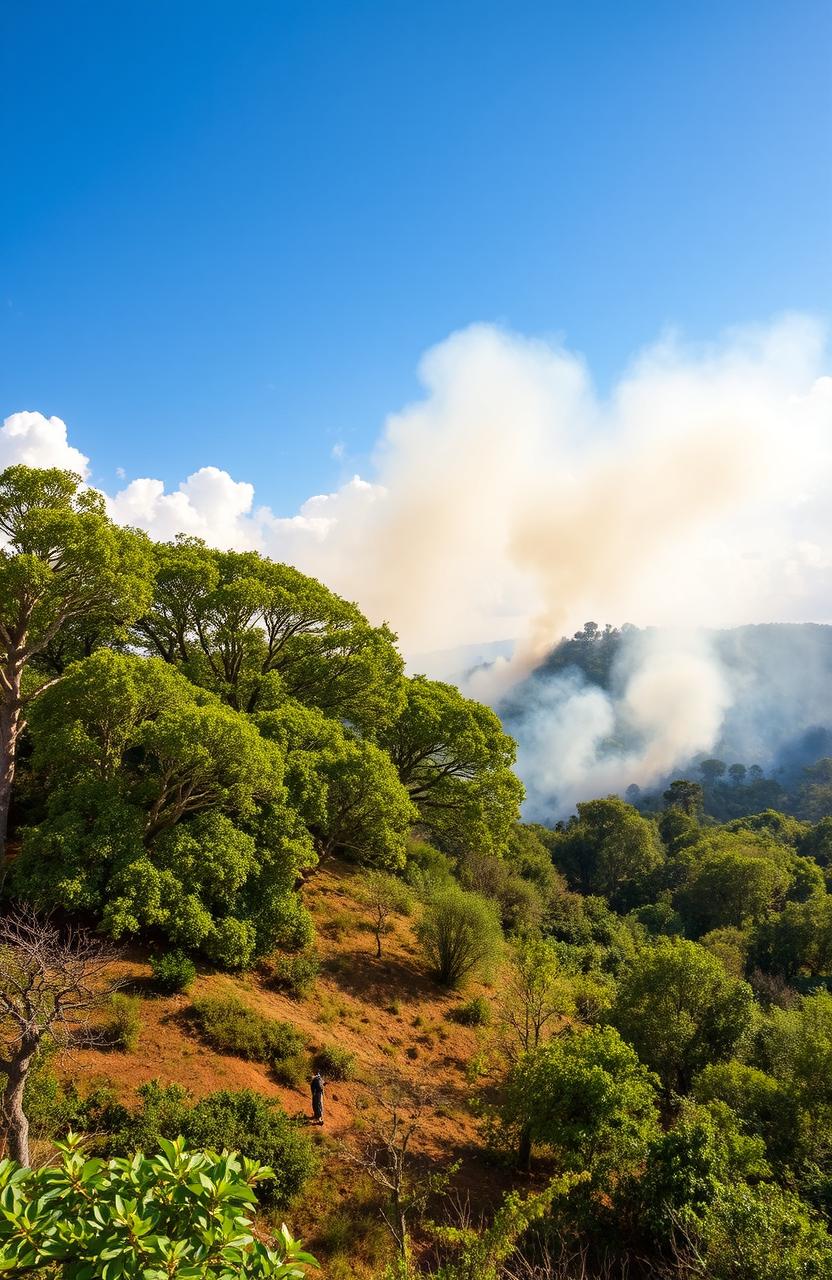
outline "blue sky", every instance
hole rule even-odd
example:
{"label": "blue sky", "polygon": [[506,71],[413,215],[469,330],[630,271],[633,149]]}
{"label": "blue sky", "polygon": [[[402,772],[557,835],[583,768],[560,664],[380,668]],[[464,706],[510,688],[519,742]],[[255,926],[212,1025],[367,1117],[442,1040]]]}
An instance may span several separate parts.
{"label": "blue sky", "polygon": [[[68,4],[3,4],[0,31],[3,199],[0,203],[0,417],[27,408],[66,419],[73,443],[93,458],[95,478],[113,488],[115,468],[176,482],[208,462],[257,483],[258,497],[281,512],[361,469],[385,416],[417,395],[416,365],[423,350],[472,321],[494,321],[528,334],[558,334],[584,355],[603,387],[639,347],[671,324],[698,338],[785,310],[827,313],[832,292],[832,8],[826,0],[698,0],[691,4],[456,0],[270,0]],[[342,462],[330,455],[339,440],[347,447]]]}

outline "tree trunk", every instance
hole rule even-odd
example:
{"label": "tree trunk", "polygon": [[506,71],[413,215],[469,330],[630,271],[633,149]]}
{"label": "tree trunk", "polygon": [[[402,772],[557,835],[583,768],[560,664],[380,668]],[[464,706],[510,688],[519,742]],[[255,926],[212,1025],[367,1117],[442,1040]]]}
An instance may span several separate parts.
{"label": "tree trunk", "polygon": [[26,1079],[33,1055],[31,1053],[12,1063],[7,1074],[7,1082],[2,1101],[2,1112],[6,1138],[8,1155],[24,1167],[28,1167],[30,1162],[29,1143],[29,1123],[23,1108],[23,1097]]}
{"label": "tree trunk", "polygon": [[531,1131],[529,1125],[524,1125],[521,1131],[519,1143],[518,1158],[518,1167],[526,1172],[530,1171],[531,1165],[531,1154],[532,1150]]}
{"label": "tree trunk", "polygon": [[4,692],[0,701],[0,862],[2,866],[1,880],[5,875],[5,849],[8,827],[8,820],[14,781],[21,712],[20,691],[20,670],[15,668],[18,664],[11,664],[11,670],[7,667],[6,674],[12,687]]}

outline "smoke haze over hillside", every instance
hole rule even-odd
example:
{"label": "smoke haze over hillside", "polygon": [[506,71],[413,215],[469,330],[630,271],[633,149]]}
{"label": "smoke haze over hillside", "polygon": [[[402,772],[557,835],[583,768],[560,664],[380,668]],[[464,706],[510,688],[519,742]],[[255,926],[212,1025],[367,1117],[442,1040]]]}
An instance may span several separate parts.
{"label": "smoke haze over hillside", "polygon": [[[832,378],[826,376],[823,329],[810,319],[793,315],[762,329],[738,330],[707,346],[688,346],[671,334],[640,355],[606,395],[598,394],[583,360],[557,342],[534,341],[484,324],[456,333],[427,353],[420,366],[424,397],[387,419],[369,478],[352,477],[333,493],[312,497],[288,517],[256,503],[253,485],[205,465],[171,492],[153,478],[133,479],[108,497],[114,516],[166,539],[183,530],[221,546],[254,547],[314,574],[361,605],[373,620],[389,619],[409,654],[516,637],[515,653],[474,674],[470,691],[494,702],[538,664],[557,639],[590,617],[671,628],[633,646],[611,695],[564,678],[535,691],[540,705],[521,727],[521,769],[533,794],[547,790],[553,770],[571,797],[651,779],[716,742],[736,691],[707,640],[690,629],[766,621],[824,620],[832,617]],[[63,422],[32,412],[11,415],[0,433],[0,462],[69,465],[88,474],[88,463],[68,441]],[[628,726],[640,746],[615,759],[602,746],[618,724]]]}

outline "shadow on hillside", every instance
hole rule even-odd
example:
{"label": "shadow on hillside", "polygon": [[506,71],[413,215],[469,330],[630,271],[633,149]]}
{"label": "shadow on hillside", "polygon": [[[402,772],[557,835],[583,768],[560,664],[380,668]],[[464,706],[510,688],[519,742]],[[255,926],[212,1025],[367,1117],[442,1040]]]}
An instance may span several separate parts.
{"label": "shadow on hillside", "polygon": [[412,963],[398,956],[383,956],[379,959],[366,951],[352,948],[326,960],[322,966],[322,972],[333,981],[344,993],[383,1006],[398,1000],[404,1001],[426,999],[440,1003],[452,1003],[456,997],[453,993],[446,992]]}

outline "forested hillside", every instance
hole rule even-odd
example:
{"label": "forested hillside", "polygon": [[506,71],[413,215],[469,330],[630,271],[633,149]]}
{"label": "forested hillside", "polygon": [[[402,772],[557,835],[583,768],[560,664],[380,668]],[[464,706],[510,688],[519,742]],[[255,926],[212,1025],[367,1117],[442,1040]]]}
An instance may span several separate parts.
{"label": "forested hillside", "polygon": [[[600,691],[608,701],[612,724],[593,750],[598,764],[621,757],[620,788],[644,813],[660,810],[663,790],[681,772],[702,783],[705,813],[722,821],[775,807],[803,819],[816,820],[832,808],[832,627],[815,624],[766,624],[715,631],[705,629],[676,633],[647,628],[600,626],[591,621],[573,636],[563,638],[525,680],[506,695],[499,709],[505,724],[523,743],[531,726],[545,724],[547,717],[579,715],[579,707],[568,699],[570,694]],[[713,712],[718,721],[709,747],[678,759],[661,777],[652,764],[647,784],[636,778],[645,748],[643,733],[633,724],[627,683],[652,665],[693,653],[721,689]],[[556,770],[549,805],[538,796],[538,808],[559,810]],[[590,772],[577,798],[586,800]],[[677,709],[670,702],[665,713],[670,721]],[[576,740],[581,741],[581,725],[576,723]]]}
{"label": "forested hillside", "polygon": [[[4,846],[0,960],[6,1153],[32,1172],[0,1164],[0,1260],[15,1275],[68,1258],[81,1278],[317,1275],[281,1223],[300,1233],[331,1280],[528,1280],[532,1279],[794,1280],[832,1275],[832,783],[824,765],[802,776],[799,805],[783,790],[784,813],[743,762],[710,760],[637,807],[616,796],[589,799],[556,828],[521,823],[514,745],[495,714],[448,684],[405,675],[395,636],[314,580],[251,552],[220,552],[187,537],[162,545],[111,522],[101,498],[70,473],[11,467],[0,478],[0,742]],[[579,637],[562,659],[606,680],[616,637]],[[310,1076],[324,1077],[322,1125],[310,1123]]]}

